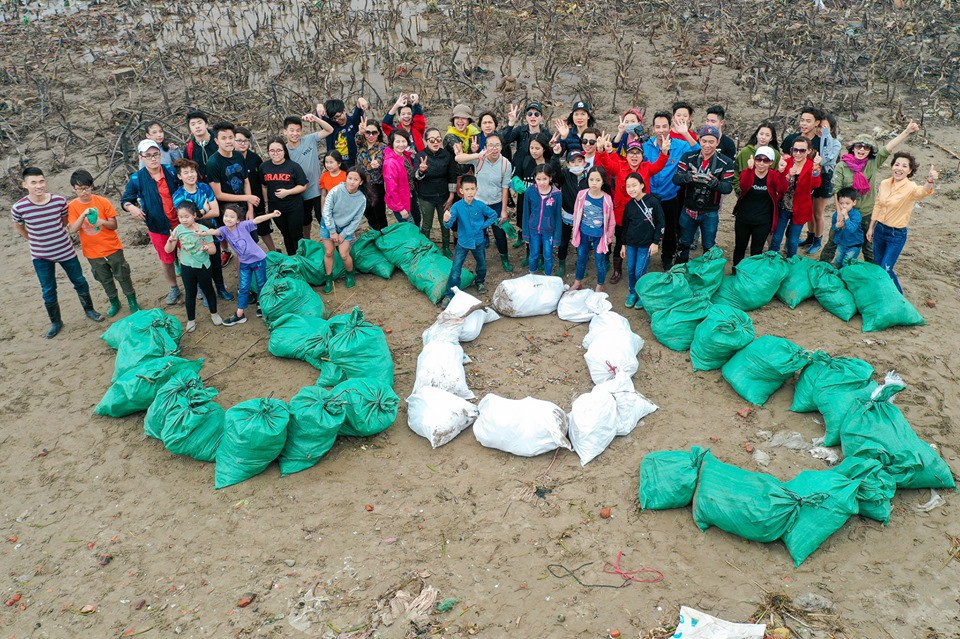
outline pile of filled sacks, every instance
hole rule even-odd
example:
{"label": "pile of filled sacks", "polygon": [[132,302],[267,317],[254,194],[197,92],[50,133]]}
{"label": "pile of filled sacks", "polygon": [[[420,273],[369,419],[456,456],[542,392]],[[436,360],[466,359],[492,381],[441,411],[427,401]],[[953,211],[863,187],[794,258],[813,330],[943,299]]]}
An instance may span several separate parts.
{"label": "pile of filled sacks", "polygon": [[[408,399],[408,425],[416,433],[428,439],[434,448],[447,443],[472,424],[475,437],[481,445],[522,456],[534,456],[560,448],[576,451],[584,465],[601,453],[617,435],[628,435],[644,417],[658,408],[635,390],[632,379],[638,368],[637,356],[644,341],[631,330],[627,319],[613,312],[606,294],[589,290],[567,291],[560,277],[527,275],[502,282],[493,294],[493,309],[485,308],[480,300],[457,289],[448,307],[423,334],[424,348],[418,358],[416,378],[412,395]],[[467,385],[463,364],[470,361],[460,343],[475,340],[484,324],[505,315],[516,318],[556,313],[567,321],[590,322],[589,331],[583,342],[586,360],[595,389],[576,398],[569,414],[551,402],[530,397],[514,400],[489,393],[476,406],[469,401],[476,397]]]}

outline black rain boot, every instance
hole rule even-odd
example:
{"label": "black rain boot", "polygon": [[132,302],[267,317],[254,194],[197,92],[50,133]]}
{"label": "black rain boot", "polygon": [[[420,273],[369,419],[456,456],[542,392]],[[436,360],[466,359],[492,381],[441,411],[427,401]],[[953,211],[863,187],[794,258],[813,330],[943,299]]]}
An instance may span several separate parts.
{"label": "black rain boot", "polygon": [[613,285],[618,283],[622,277],[622,259],[618,253],[613,254],[613,272],[610,278],[609,283]]}
{"label": "black rain boot", "polygon": [[51,339],[59,333],[63,326],[61,318],[59,303],[55,302],[54,303],[45,305],[51,324],[46,335],[46,339]]}
{"label": "black rain boot", "polygon": [[82,307],[87,317],[91,320],[96,322],[100,322],[104,321],[104,317],[94,309],[92,299],[89,293],[84,294],[78,294]]}

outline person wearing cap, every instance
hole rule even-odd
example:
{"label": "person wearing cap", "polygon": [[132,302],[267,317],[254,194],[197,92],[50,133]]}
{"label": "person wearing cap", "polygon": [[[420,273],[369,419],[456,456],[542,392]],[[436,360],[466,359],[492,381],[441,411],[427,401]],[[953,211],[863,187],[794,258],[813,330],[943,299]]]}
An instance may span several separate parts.
{"label": "person wearing cap", "polygon": [[598,145],[601,134],[600,130],[593,126],[586,127],[578,137],[563,119],[556,119],[555,124],[557,135],[560,140],[565,140],[567,149],[571,151],[577,150],[580,151],[584,159],[587,170],[596,164],[598,152],[601,150]]}
{"label": "person wearing cap", "polygon": [[[525,110],[525,125],[518,127],[518,118],[520,111],[520,104],[511,105],[508,115],[508,123],[503,132],[503,140],[505,148],[515,144],[515,149],[512,153],[512,159],[515,175],[521,179],[532,183],[534,172],[537,162],[532,157],[529,149],[531,141],[543,132],[549,140],[550,134],[543,121],[543,105],[535,100],[527,103]],[[522,227],[524,198],[518,197],[516,214],[518,227]],[[518,238],[514,244],[515,248],[522,245],[522,239]]]}
{"label": "person wearing cap", "polygon": [[679,223],[681,234],[677,259],[678,263],[687,263],[696,230],[701,229],[703,248],[705,252],[715,245],[719,221],[719,208],[722,195],[733,192],[733,160],[716,151],[722,134],[715,126],[705,126],[700,130],[698,140],[701,150],[691,152],[683,157],[673,178],[674,184],[686,187]]}
{"label": "person wearing cap", "polygon": [[757,255],[763,252],[767,240],[777,221],[779,202],[789,186],[786,177],[780,172],[785,166],[785,161],[778,160],[778,154],[774,148],[765,145],[757,148],[738,178],[741,190],[734,208],[735,224],[735,246],[733,254],[733,263],[734,269],[744,257],[749,244],[750,255]]}
{"label": "person wearing cap", "polygon": [[[842,156],[836,166],[834,173],[834,191],[839,192],[842,188],[851,187],[856,189],[861,196],[856,205],[862,216],[861,225],[865,234],[869,226],[872,218],[879,182],[877,178],[878,169],[883,165],[894,151],[911,135],[919,131],[919,125],[912,120],[902,132],[883,146],[879,146],[873,137],[865,134],[856,135],[847,148],[847,153]],[[832,232],[820,256],[820,261],[832,262],[837,251]],[[872,262],[874,257],[872,242],[865,240],[862,248],[864,261]]]}
{"label": "person wearing cap", "polygon": [[567,126],[565,134],[557,125],[558,131],[562,139],[566,141],[567,148],[575,148],[580,145],[580,140],[588,128],[592,128],[596,126],[595,119],[591,112],[589,103],[582,99],[575,102],[572,106],[571,112],[565,120],[560,120]]}
{"label": "person wearing cap", "polygon": [[634,141],[628,145],[626,158],[619,156],[615,151],[609,135],[603,135],[599,144],[605,149],[603,153],[598,154],[598,164],[603,167],[614,182],[614,209],[616,226],[615,233],[615,246],[613,252],[613,272],[610,278],[610,284],[616,284],[621,279],[623,261],[622,254],[623,231],[622,222],[625,206],[632,200],[626,189],[626,178],[630,173],[637,172],[643,177],[644,184],[648,184],[652,176],[664,168],[668,160],[670,147],[672,142],[669,138],[665,139],[658,158],[654,162],[644,161],[642,142]]}
{"label": "person wearing cap", "polygon": [[[474,118],[471,109],[465,104],[454,105],[450,120],[450,125],[444,134],[442,143],[444,148],[453,156],[465,151],[469,152],[471,148],[471,142],[481,131],[473,124]],[[457,178],[469,173],[470,167],[457,164]]]}
{"label": "person wearing cap", "polygon": [[738,197],[741,193],[741,188],[739,184],[739,177],[742,172],[747,169],[750,160],[754,158],[757,149],[765,146],[774,149],[775,156],[772,163],[774,167],[778,166],[781,156],[775,127],[772,122],[764,121],[757,128],[748,141],[747,145],[736,155],[735,163],[734,190]]}
{"label": "person wearing cap", "polygon": [[566,157],[567,166],[561,170],[558,182],[561,190],[562,207],[561,218],[563,223],[560,241],[557,247],[558,275],[563,278],[566,274],[566,261],[573,230],[573,213],[577,197],[581,191],[588,189],[587,174],[589,168],[586,163],[583,151],[579,150],[571,150]]}
{"label": "person wearing cap", "polygon": [[121,208],[133,217],[146,225],[150,239],[158,254],[164,277],[170,289],[165,301],[169,305],[175,304],[181,299],[181,292],[177,282],[174,264],[175,258],[173,254],[166,252],[165,246],[172,229],[179,224],[172,196],[181,185],[172,167],[161,163],[161,149],[154,140],[147,139],[140,142],[137,149],[139,157],[144,160],[144,167],[130,176],[121,199]]}

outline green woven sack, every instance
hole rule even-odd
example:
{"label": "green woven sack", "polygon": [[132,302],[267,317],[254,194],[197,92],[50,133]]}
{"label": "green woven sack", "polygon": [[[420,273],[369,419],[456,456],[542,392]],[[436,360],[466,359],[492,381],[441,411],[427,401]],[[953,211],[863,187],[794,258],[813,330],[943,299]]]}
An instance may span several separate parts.
{"label": "green woven sack", "polygon": [[334,262],[331,273],[328,277],[325,271],[324,259],[325,253],[324,245],[320,242],[304,238],[299,241],[295,257],[298,263],[302,277],[308,284],[316,286],[323,285],[328,279],[335,280],[345,277],[346,270],[343,260],[338,251],[334,249]]}
{"label": "green woven sack", "polygon": [[187,456],[200,461],[211,462],[215,461],[218,448],[223,435],[225,420],[225,410],[214,401],[196,401],[188,394],[175,401],[165,416],[161,439],[167,449],[174,454]]}
{"label": "green woven sack", "polygon": [[248,400],[234,406],[227,411],[223,438],[216,456],[215,479],[215,488],[219,489],[242,482],[262,472],[279,456],[285,445],[290,415],[287,405],[282,400],[257,398]]}
{"label": "green woven sack", "polygon": [[740,396],[753,404],[762,405],[795,373],[805,367],[809,362],[810,354],[801,347],[782,337],[763,335],[735,354],[731,358],[722,368],[722,375]]}
{"label": "green woven sack", "polygon": [[903,390],[905,386],[899,377],[892,373],[887,375],[883,385],[877,387],[869,399],[858,398],[849,412],[841,433],[841,445],[845,457],[855,456],[879,461],[900,488],[916,489],[929,488],[955,488],[956,484],[949,467],[930,445],[919,438],[901,411],[891,401],[895,394]]}
{"label": "green woven sack", "polygon": [[670,271],[647,273],[638,280],[634,290],[639,296],[645,310],[651,315],[656,312],[670,307],[677,303],[691,298],[693,293],[684,273],[671,269]]}
{"label": "green woven sack", "polygon": [[787,258],[788,273],[776,293],[776,297],[790,308],[794,309],[802,302],[814,295],[809,275],[812,265],[819,263],[815,260],[805,258],[798,255]]}
{"label": "green woven sack", "polygon": [[783,484],[785,488],[802,498],[803,502],[796,520],[783,536],[783,540],[797,568],[832,535],[842,527],[859,509],[857,498],[859,483],[833,470],[802,470],[794,479]]}
{"label": "green woven sack", "polygon": [[200,405],[212,401],[219,393],[214,387],[206,388],[196,373],[188,369],[183,369],[171,375],[167,382],[158,389],[155,399],[148,409],[144,421],[144,433],[149,437],[162,440],[167,417],[179,402],[195,405]]}
{"label": "green woven sack", "polygon": [[179,343],[183,332],[183,326],[177,318],[158,308],[142,310],[116,321],[101,335],[101,339],[112,348],[117,349],[125,341],[130,338],[135,338],[143,334],[158,331],[166,333],[174,343]]}
{"label": "green woven sack", "polygon": [[202,358],[192,361],[177,357],[169,356],[146,360],[120,377],[108,389],[94,410],[95,414],[117,418],[147,410],[154,400],[159,389],[178,371],[186,369],[198,374],[204,361]]}
{"label": "green woven sack", "polygon": [[377,248],[376,241],[381,233],[375,230],[369,230],[355,240],[351,247],[350,254],[353,260],[355,270],[361,273],[372,274],[385,279],[389,279],[395,270],[395,265],[388,260],[381,250]]}
{"label": "green woven sack", "polygon": [[863,319],[863,332],[869,332],[883,330],[897,325],[909,326],[925,324],[925,320],[911,303],[900,293],[895,284],[883,268],[877,265],[859,261],[847,263],[840,271],[840,275],[855,299],[856,305]]}
{"label": "green woven sack", "polygon": [[380,235],[375,239],[375,243],[387,260],[399,267],[403,268],[413,261],[415,254],[435,246],[431,241],[422,234],[416,225],[408,223],[397,223],[389,226],[381,231]]}
{"label": "green woven sack", "polygon": [[399,398],[390,386],[382,380],[366,378],[354,378],[338,384],[331,392],[330,404],[341,407],[346,418],[340,430],[340,434],[348,436],[363,437],[375,435],[389,428],[396,419],[399,407]]}
{"label": "green woven sack", "polygon": [[319,387],[330,388],[344,381],[346,381],[347,377],[343,370],[338,366],[328,361],[322,361],[320,368],[320,374],[314,384]]}
{"label": "green woven sack", "polygon": [[875,381],[869,380],[859,387],[855,383],[837,388],[818,402],[818,409],[823,417],[825,432],[823,446],[838,446],[841,442],[841,434],[846,424],[848,413],[857,406],[859,401],[868,401],[879,385]]}
{"label": "green woven sack", "polygon": [[726,304],[745,311],[751,311],[763,306],[771,301],[789,272],[788,264],[779,253],[770,251],[746,258],[737,265],[736,275],[724,277],[720,287],[710,300],[716,304]]}
{"label": "green woven sack", "polygon": [[287,438],[279,457],[281,475],[286,476],[314,466],[333,446],[345,419],[345,414],[341,405],[329,402],[333,393],[325,389],[314,386],[304,388],[290,400],[289,407],[291,415],[287,433]]}
{"label": "green woven sack", "polygon": [[269,279],[260,294],[259,301],[264,320],[268,325],[287,314],[298,315],[323,319],[324,307],[321,297],[303,280],[289,277]]}
{"label": "green woven sack", "polygon": [[880,462],[876,460],[857,457],[848,457],[831,469],[859,483],[857,494],[859,515],[879,521],[885,525],[889,523],[892,507],[891,501],[896,491],[896,484],[892,477],[884,470]]}
{"label": "green woven sack", "polygon": [[351,313],[349,322],[329,340],[329,362],[342,370],[346,379],[363,377],[379,380],[392,387],[394,380],[394,363],[383,330],[365,321],[363,312],[356,306]]}
{"label": "green woven sack", "polygon": [[835,267],[831,263],[817,261],[810,270],[809,275],[812,288],[816,298],[827,311],[844,321],[848,321],[857,313],[857,306],[853,296],[844,283]]}
{"label": "green woven sack", "polygon": [[654,312],[651,316],[651,330],[658,341],[668,348],[677,351],[685,351],[689,350],[694,339],[696,329],[703,320],[708,316],[711,305],[706,296],[702,294],[695,294],[692,298],[679,302],[668,308]]}
{"label": "green woven sack", "polygon": [[710,449],[694,446],[688,451],[659,451],[648,453],[642,460],[639,471],[640,477],[638,496],[642,509],[659,510],[686,507],[693,499],[702,460]]}
{"label": "green woven sack", "polygon": [[305,361],[319,370],[329,354],[329,342],[331,338],[331,332],[327,321],[319,318],[306,316],[288,314],[282,316],[271,324],[270,330],[269,351],[274,356]]}
{"label": "green woven sack", "polygon": [[719,461],[711,454],[707,452],[702,461],[697,489],[693,501],[693,514],[697,527],[704,531],[713,526],[752,541],[771,542],[780,538],[793,526],[799,514],[802,502],[795,494],[787,490],[780,481],[771,475],[747,471]]}
{"label": "green woven sack", "polygon": [[[418,290],[426,294],[432,303],[437,304],[446,295],[447,283],[453,264],[451,259],[444,256],[434,244],[428,246],[417,249],[413,259],[400,266],[413,286]],[[472,285],[475,280],[474,274],[466,269],[461,269],[461,288],[466,288]]]}
{"label": "green woven sack", "polygon": [[304,279],[300,269],[300,261],[294,256],[288,256],[283,254],[278,251],[269,251],[266,258],[267,279],[290,277],[300,279]]}
{"label": "green woven sack", "polygon": [[720,286],[723,279],[726,262],[722,249],[715,245],[701,256],[691,260],[684,264],[679,264],[673,267],[672,271],[683,273],[689,284],[691,291],[695,294],[702,294],[708,299],[715,293]]}
{"label": "green woven sack", "polygon": [[[794,412],[808,412],[817,411],[821,403],[829,401],[834,393],[861,388],[867,384],[875,373],[874,368],[866,361],[854,358],[832,357],[825,352],[817,350],[811,354],[810,363],[801,373],[795,388],[793,401],[790,410]],[[834,446],[839,442],[827,445]]]}
{"label": "green woven sack", "polygon": [[696,328],[690,348],[691,361],[694,370],[701,371],[720,369],[734,354],[752,342],[756,336],[752,321],[746,313],[738,309],[725,305],[712,304],[709,309],[705,318]]}

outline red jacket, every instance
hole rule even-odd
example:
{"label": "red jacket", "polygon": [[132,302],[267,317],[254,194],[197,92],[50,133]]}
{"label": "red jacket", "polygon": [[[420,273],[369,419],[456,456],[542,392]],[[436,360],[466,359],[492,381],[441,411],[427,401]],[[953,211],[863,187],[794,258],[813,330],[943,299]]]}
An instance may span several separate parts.
{"label": "red jacket", "polygon": [[[789,186],[788,180],[785,175],[771,168],[767,174],[767,191],[773,202],[773,213],[771,231],[775,228],[777,223],[779,202]],[[754,169],[747,168],[740,173],[740,178],[741,193],[734,208],[734,215],[736,215],[738,207],[745,196],[753,186],[755,175]]]}
{"label": "red jacket", "polygon": [[[625,182],[627,176],[635,170],[630,168],[627,159],[620,156],[615,152],[596,154],[596,164],[603,167],[609,177],[614,180],[614,213],[617,226],[621,226],[624,210],[630,198],[626,191]],[[658,159],[654,163],[642,160],[636,171],[640,174],[644,182],[645,191],[648,192],[650,176],[657,173],[665,167],[669,158],[669,154],[661,153]]]}
{"label": "red jacket", "polygon": [[[797,178],[791,224],[805,224],[811,221],[813,217],[812,191],[821,185],[821,175],[813,176],[813,161],[808,158]],[[794,163],[793,157],[786,157],[787,164],[782,173],[786,178]]]}
{"label": "red jacket", "polygon": [[[415,109],[409,132],[413,140],[413,145],[418,153],[425,149],[424,136],[426,128],[426,122],[424,114]],[[399,122],[398,118],[388,117],[389,113],[384,116],[381,126],[384,136],[389,136],[394,129],[406,129]]]}

